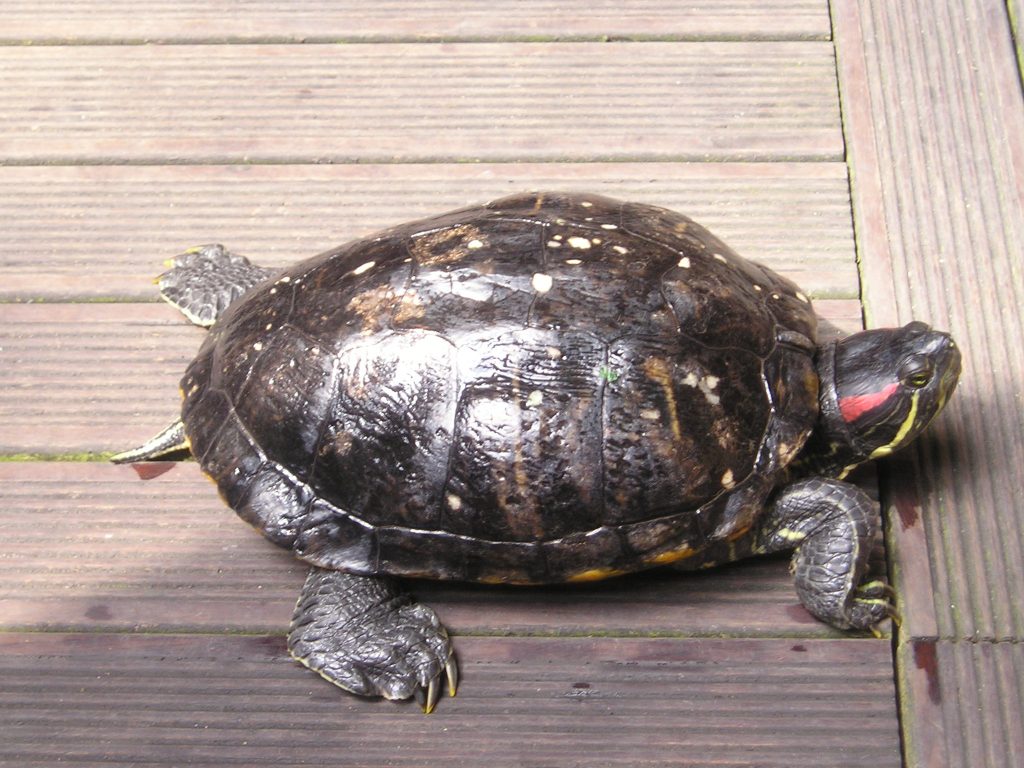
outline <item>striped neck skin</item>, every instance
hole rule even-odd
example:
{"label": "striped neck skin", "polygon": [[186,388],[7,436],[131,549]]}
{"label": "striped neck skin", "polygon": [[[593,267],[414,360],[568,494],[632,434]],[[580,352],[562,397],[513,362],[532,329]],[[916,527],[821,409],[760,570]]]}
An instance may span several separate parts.
{"label": "striped neck skin", "polygon": [[836,390],[835,373],[835,361],[837,342],[831,342],[818,348],[816,356],[816,365],[819,376],[819,418],[815,427],[800,454],[789,468],[790,480],[811,476],[843,478],[855,467],[867,459],[867,455],[857,449],[855,437],[846,421],[842,417]]}
{"label": "striped neck skin", "polygon": [[858,465],[868,460],[882,458],[910,443],[943,408],[957,383],[961,368],[960,352],[948,334],[932,331],[926,324],[914,322],[904,327],[865,331],[819,348],[816,362],[819,375],[819,421],[793,470],[801,474],[819,474],[842,479]]}

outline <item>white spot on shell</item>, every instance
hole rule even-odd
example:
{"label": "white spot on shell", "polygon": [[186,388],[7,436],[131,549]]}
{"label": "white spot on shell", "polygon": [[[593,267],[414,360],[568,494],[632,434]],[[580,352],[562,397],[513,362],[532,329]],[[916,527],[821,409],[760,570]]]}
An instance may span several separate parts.
{"label": "white spot on shell", "polygon": [[257,351],[261,351],[263,348],[263,344],[260,342],[256,342],[253,344],[253,348]]}
{"label": "white spot on shell", "polygon": [[595,237],[591,239],[592,244],[595,245],[600,245],[602,241],[600,238]]}
{"label": "white spot on shell", "polygon": [[600,225],[602,226],[600,227],[607,230],[613,230],[618,229],[617,225],[608,223]]}
{"label": "white spot on shell", "polygon": [[532,285],[535,290],[540,293],[547,293],[552,287],[553,283],[553,279],[550,275],[542,273],[534,273],[532,280]]}
{"label": "white spot on shell", "polygon": [[773,299],[778,300],[781,298],[779,294],[777,293],[772,293],[771,296]]}
{"label": "white spot on shell", "polygon": [[552,239],[547,242],[547,246],[553,248],[559,248],[561,247],[561,243],[556,240]]}
{"label": "white spot on shell", "polygon": [[277,293],[277,289],[276,287],[272,287],[269,292],[271,294],[275,294]]}
{"label": "white spot on shell", "polygon": [[371,269],[376,265],[376,261],[370,261],[364,263],[357,267],[353,270],[353,274],[360,275],[366,272]]}
{"label": "white spot on shell", "polygon": [[572,259],[568,259],[564,262],[568,265],[572,265],[573,266],[578,265],[582,263],[581,259],[574,258]]}
{"label": "white spot on shell", "polygon": [[716,252],[717,253],[713,253],[713,257],[714,259],[723,263],[727,263],[727,260],[724,255],[721,254]]}
{"label": "white spot on shell", "polygon": [[483,242],[478,239],[473,239],[466,244],[469,249],[479,249],[483,247]]}
{"label": "white spot on shell", "polygon": [[658,410],[654,409],[644,409],[640,411],[641,418],[651,421],[655,421],[659,420],[660,414]]}
{"label": "white spot on shell", "polygon": [[723,488],[728,489],[732,488],[735,484],[734,476],[731,469],[727,469],[722,476],[721,481]]}
{"label": "white spot on shell", "polygon": [[622,255],[626,255],[629,251],[624,246],[617,245],[612,246],[613,250]]}
{"label": "white spot on shell", "polygon": [[461,498],[454,494],[450,493],[446,495],[446,500],[448,505],[451,509],[455,511],[459,511],[462,506],[462,502]]}
{"label": "white spot on shell", "polygon": [[285,284],[289,283],[291,279],[290,278],[289,276],[283,276],[277,280],[275,284],[280,284],[284,283]]}
{"label": "white spot on shell", "polygon": [[762,292],[763,288],[759,285],[755,283],[754,285],[753,283],[753,289],[757,292]]}
{"label": "white spot on shell", "polygon": [[575,236],[569,238],[567,242],[573,248],[585,250],[591,248],[591,241],[583,237]]}
{"label": "white spot on shell", "polygon": [[289,367],[291,368],[295,368],[297,363],[295,359],[290,359],[289,363]]}
{"label": "white spot on shell", "polygon": [[549,358],[557,360],[562,358],[563,354],[561,350],[555,347],[547,347],[546,351]]}
{"label": "white spot on shell", "polygon": [[797,299],[804,303],[810,303],[810,301],[806,295],[800,291],[796,291],[795,295]]}
{"label": "white spot on shell", "polygon": [[557,234],[552,238],[555,240],[560,241],[564,239],[564,236],[561,234]]}
{"label": "white spot on shell", "polygon": [[543,400],[543,393],[539,390],[533,390],[528,396],[525,403],[526,407],[530,408],[534,408],[540,405]]}
{"label": "white spot on shell", "polygon": [[589,201],[581,201],[581,206],[585,208],[589,208],[593,206],[593,203]]}
{"label": "white spot on shell", "polygon": [[713,375],[698,376],[695,372],[691,371],[682,379],[681,383],[687,386],[698,388],[704,395],[709,404],[717,406],[720,402],[720,397],[712,391],[718,386],[719,378]]}
{"label": "white spot on shell", "polygon": [[678,264],[679,268],[688,269],[692,266],[689,258],[684,256],[679,260]]}

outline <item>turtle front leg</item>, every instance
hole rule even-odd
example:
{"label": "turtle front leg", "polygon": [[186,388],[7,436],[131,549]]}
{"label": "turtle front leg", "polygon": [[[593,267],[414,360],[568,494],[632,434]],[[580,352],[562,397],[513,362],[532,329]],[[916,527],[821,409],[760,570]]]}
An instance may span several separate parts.
{"label": "turtle front leg", "polygon": [[457,685],[457,668],[449,637],[433,610],[415,602],[390,579],[357,575],[311,567],[294,612],[288,639],[289,651],[294,658],[332,683],[357,695],[382,697],[394,700],[416,697],[427,714],[432,711],[439,696],[441,675],[447,675],[449,693],[454,696]]}
{"label": "turtle front leg", "polygon": [[883,581],[865,580],[872,546],[878,531],[880,521],[876,505],[862,490],[851,484],[837,480],[815,477],[796,482],[782,489],[769,508],[755,539],[754,552],[763,553],[794,549],[792,567],[797,593],[806,609],[820,619],[841,629],[872,629],[885,619],[898,617],[889,599],[893,592]]}

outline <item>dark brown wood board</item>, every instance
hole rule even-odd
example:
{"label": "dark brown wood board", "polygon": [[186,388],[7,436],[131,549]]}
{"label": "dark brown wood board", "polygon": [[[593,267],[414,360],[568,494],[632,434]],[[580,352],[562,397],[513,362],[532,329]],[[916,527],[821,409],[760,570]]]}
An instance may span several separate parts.
{"label": "dark brown wood board", "polygon": [[664,206],[687,214],[719,235],[739,253],[783,271],[814,298],[857,298],[859,293],[846,169],[841,163],[732,163],[647,165],[640,163],[392,164],[233,166],[117,166],[0,167],[0,220],[6,222],[0,244],[0,299],[7,301],[157,300],[153,278],[163,270],[162,263],[188,247],[216,240],[264,265],[284,265],[400,222],[530,189],[589,191]]}
{"label": "dark brown wood board", "polygon": [[0,759],[23,765],[67,763],[84,766],[130,763],[154,765],[401,765],[439,762],[504,766],[786,766],[896,766],[900,763],[888,646],[882,641],[755,640],[584,638],[464,638],[460,646],[464,675],[460,692],[429,717],[414,711],[414,706],[355,700],[293,665],[281,639],[262,636],[13,634],[0,637],[0,728]]}
{"label": "dark brown wood board", "polygon": [[0,46],[0,86],[5,92],[5,127],[0,136],[0,157],[5,164],[83,164],[308,163],[656,160],[840,160],[843,150],[831,44],[825,42],[600,43],[393,43],[336,45]]}
{"label": "dark brown wood board", "polygon": [[367,3],[353,1],[305,0],[284,4],[270,0],[249,0],[242,11],[229,0],[200,1],[151,0],[143,4],[91,0],[70,5],[52,0],[7,0],[0,9],[0,40],[15,44],[30,41],[82,43],[158,41],[171,42],[238,42],[249,41],[326,42],[377,40],[434,40],[524,39],[537,40],[626,38],[687,39],[829,39],[830,31],[826,0],[704,0],[682,3],[667,0],[633,0],[626,4],[609,0],[500,0],[464,2],[401,0]]}
{"label": "dark brown wood board", "polygon": [[[1024,113],[1013,32],[1020,29],[1019,3],[1000,0],[778,0],[464,3],[187,2],[11,2],[0,6],[0,572],[0,764],[397,765],[474,760],[496,765],[889,766],[1011,766],[1024,749],[1020,584],[1024,581],[1021,502],[1024,262]],[[842,635],[812,621],[796,603],[784,558],[754,561],[695,575],[655,573],[571,589],[509,590],[453,585],[417,587],[454,629],[464,672],[463,689],[428,718],[408,706],[356,701],[290,662],[281,638],[304,568],[237,520],[192,463],[115,468],[95,459],[148,437],[176,413],[178,377],[204,334],[157,300],[152,280],[164,260],[198,243],[220,241],[268,265],[283,265],[390,224],[525,189],[582,189],[674,207],[710,226],[739,251],[795,278],[839,331],[873,325],[921,319],[952,329],[965,353],[965,376],[953,404],[917,449],[882,466],[881,482],[903,624],[895,660],[888,640]]]}
{"label": "dark brown wood board", "polygon": [[1011,766],[1020,761],[1020,712],[1024,707],[1018,650],[1024,625],[1019,595],[1024,576],[1024,534],[1020,469],[1024,462],[1024,421],[1019,403],[1024,392],[1022,236],[1024,232],[1024,105],[1006,4],[995,0],[916,2],[835,4],[834,20],[850,158],[855,180],[852,188],[867,317],[870,324],[890,324],[918,318],[951,330],[964,354],[964,376],[948,410],[926,438],[882,473],[883,500],[888,512],[895,575],[904,616],[898,655],[908,766]]}

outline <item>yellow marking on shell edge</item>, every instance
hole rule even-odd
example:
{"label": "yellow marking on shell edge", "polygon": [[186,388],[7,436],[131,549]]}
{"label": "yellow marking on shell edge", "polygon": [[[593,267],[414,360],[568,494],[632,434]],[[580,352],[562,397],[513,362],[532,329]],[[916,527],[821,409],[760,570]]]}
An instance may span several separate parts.
{"label": "yellow marking on shell edge", "polygon": [[595,581],[622,575],[627,572],[618,569],[608,568],[595,568],[579,572],[568,577],[567,582],[575,583]]}
{"label": "yellow marking on shell edge", "polygon": [[491,585],[497,585],[507,583],[505,579],[499,576],[492,576],[486,575],[478,578],[477,580],[479,583]]}
{"label": "yellow marking on shell edge", "polygon": [[492,585],[502,585],[525,586],[535,585],[538,583],[526,578],[518,578],[514,576],[490,575],[484,575],[474,579],[478,583]]}
{"label": "yellow marking on shell edge", "polygon": [[913,427],[916,421],[918,407],[919,397],[922,390],[915,390],[911,398],[911,406],[908,415],[902,424],[891,442],[876,449],[870,454],[870,459],[875,459],[884,457],[890,455],[902,442]]}
{"label": "yellow marking on shell edge", "polygon": [[664,565],[673,563],[686,558],[691,557],[699,551],[688,546],[684,546],[678,549],[663,552],[646,560],[646,563],[652,565]]}

